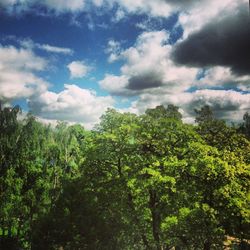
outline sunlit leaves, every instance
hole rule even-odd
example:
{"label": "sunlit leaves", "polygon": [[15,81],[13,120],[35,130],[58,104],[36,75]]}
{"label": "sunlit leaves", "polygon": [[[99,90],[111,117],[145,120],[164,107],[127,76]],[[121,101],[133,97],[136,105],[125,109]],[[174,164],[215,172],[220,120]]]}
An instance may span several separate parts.
{"label": "sunlit leaves", "polygon": [[60,123],[54,128],[42,125],[30,115],[23,121],[17,121],[18,109],[9,109],[1,110],[0,151],[0,234],[11,234],[14,243],[17,236],[23,249],[30,249],[32,243],[36,249],[57,249],[61,247],[65,249],[170,249],[174,247],[181,249],[222,249],[225,236],[229,235],[238,238],[249,238],[250,212],[249,206],[250,174],[249,170],[250,156],[250,141],[243,135],[238,133],[236,129],[215,118],[208,107],[198,111],[198,126],[183,124],[177,107],[170,105],[166,108],[162,106],[147,110],[145,114],[139,116],[110,109],[102,116],[100,124],[91,131],[85,131],[82,126]]}

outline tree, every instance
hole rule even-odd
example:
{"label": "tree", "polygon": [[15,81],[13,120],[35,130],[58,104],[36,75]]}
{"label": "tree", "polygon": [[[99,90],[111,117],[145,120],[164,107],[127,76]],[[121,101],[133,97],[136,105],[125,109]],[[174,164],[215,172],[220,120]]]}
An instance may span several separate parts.
{"label": "tree", "polygon": [[129,113],[120,113],[110,108],[101,118],[101,122],[91,131],[85,131],[81,125],[69,125],[61,122],[54,128],[41,124],[30,114],[22,121],[18,121],[19,107],[0,109],[0,248],[7,249],[79,249],[120,249],[124,250],[139,249],[169,250],[173,248],[187,250],[201,250],[222,249],[226,235],[240,240],[241,249],[250,235],[250,214],[249,203],[250,175],[249,167],[250,161],[250,141],[233,127],[228,126],[225,122],[214,117],[209,107],[205,107],[197,111],[197,126],[184,124],[176,106],[168,105],[146,110],[145,114],[139,116]]}
{"label": "tree", "polygon": [[53,207],[48,213],[40,217],[36,222],[35,228],[32,233],[33,237],[32,238],[33,248],[37,250],[50,249],[58,249],[61,247],[66,250],[77,249],[117,249],[117,238],[119,238],[119,230],[117,230],[117,220],[111,220],[105,216],[105,209],[95,193],[90,191],[86,182],[82,179],[74,179],[63,183],[63,190]]}
{"label": "tree", "polygon": [[240,125],[239,130],[242,133],[249,139],[250,137],[250,116],[248,112],[246,112],[243,117],[243,123]]}
{"label": "tree", "polygon": [[177,120],[181,120],[182,116],[180,112],[178,110],[179,108],[171,104],[169,104],[166,109],[163,105],[158,106],[155,108],[151,109],[147,109],[145,113],[150,116],[156,119],[163,118],[163,117],[168,118],[176,119]]}
{"label": "tree", "polygon": [[16,174],[16,156],[17,144],[19,139],[21,126],[18,122],[17,117],[21,110],[19,106],[2,108],[0,104],[0,244],[1,248],[6,249],[12,249],[18,246],[18,239],[16,238],[15,233],[18,229],[18,219],[16,215],[16,208],[18,208],[20,201],[20,193],[22,181]]}
{"label": "tree", "polygon": [[213,112],[210,107],[211,106],[205,105],[199,110],[197,109],[194,110],[196,114],[195,122],[199,124],[205,123],[211,121],[213,121],[215,118]]}

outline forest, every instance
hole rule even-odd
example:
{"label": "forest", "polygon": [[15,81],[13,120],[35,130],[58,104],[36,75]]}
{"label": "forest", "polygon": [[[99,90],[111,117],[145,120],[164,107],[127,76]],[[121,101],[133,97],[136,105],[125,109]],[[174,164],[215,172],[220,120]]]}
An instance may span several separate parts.
{"label": "forest", "polygon": [[100,250],[174,250],[249,249],[250,231],[250,115],[246,112],[240,124],[229,124],[215,116],[208,105],[196,110],[195,124],[185,124],[177,106],[169,105],[146,110],[144,114],[121,113],[113,109],[108,109],[102,116],[99,123],[90,131],[79,124],[71,125],[59,121],[56,127],[42,124],[30,113],[23,119],[18,119],[21,110],[19,106],[9,107],[0,107],[0,250],[76,250],[81,249]]}

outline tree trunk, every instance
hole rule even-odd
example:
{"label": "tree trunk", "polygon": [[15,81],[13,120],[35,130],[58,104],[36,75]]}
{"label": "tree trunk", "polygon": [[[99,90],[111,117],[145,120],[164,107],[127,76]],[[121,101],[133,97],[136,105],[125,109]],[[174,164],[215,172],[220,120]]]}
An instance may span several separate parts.
{"label": "tree trunk", "polygon": [[155,192],[152,190],[149,191],[150,196],[149,205],[151,211],[152,219],[152,230],[154,239],[156,244],[157,250],[161,250],[162,248],[160,244],[159,228],[160,222],[159,214],[157,210],[157,200]]}
{"label": "tree trunk", "polygon": [[210,250],[211,248],[211,244],[209,240],[206,240],[203,247],[204,250]]}

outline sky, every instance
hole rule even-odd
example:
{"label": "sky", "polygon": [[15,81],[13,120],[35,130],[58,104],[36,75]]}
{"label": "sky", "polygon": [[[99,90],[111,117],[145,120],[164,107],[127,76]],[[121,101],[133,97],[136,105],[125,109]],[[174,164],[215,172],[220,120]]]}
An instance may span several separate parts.
{"label": "sky", "polygon": [[237,122],[241,121],[244,113],[250,110],[250,30],[249,1],[243,0],[92,0],[0,0],[0,100],[7,105],[20,104],[25,113],[30,111],[42,121],[46,122],[63,121],[82,124],[87,128],[93,128],[107,108],[115,108],[121,112],[143,113],[147,108],[171,104],[178,106],[185,122],[194,122],[194,108],[198,109],[205,105],[210,105],[217,116],[228,121]]}

